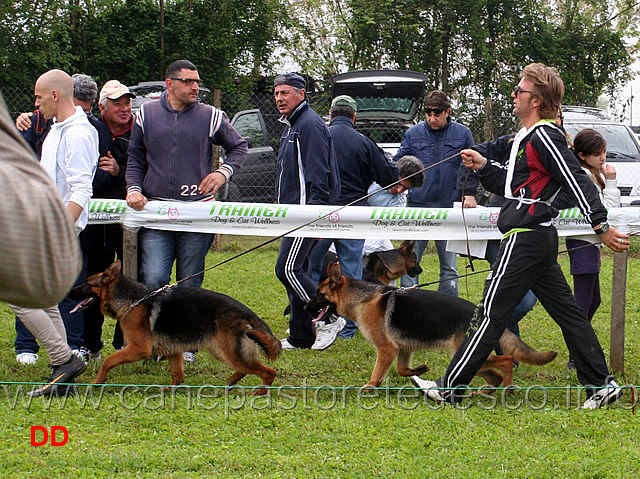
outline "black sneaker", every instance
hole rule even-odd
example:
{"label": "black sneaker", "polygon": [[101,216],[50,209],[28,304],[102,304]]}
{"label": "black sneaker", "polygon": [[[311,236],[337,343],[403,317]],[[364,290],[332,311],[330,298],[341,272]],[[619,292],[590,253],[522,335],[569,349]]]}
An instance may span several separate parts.
{"label": "black sneaker", "polygon": [[55,394],[60,395],[64,395],[75,392],[75,386],[70,386],[62,383],[74,383],[74,378],[84,372],[87,367],[83,360],[73,353],[70,358],[66,363],[57,366],[53,366],[52,373],[49,383],[33,391],[27,393],[31,397],[48,396]]}

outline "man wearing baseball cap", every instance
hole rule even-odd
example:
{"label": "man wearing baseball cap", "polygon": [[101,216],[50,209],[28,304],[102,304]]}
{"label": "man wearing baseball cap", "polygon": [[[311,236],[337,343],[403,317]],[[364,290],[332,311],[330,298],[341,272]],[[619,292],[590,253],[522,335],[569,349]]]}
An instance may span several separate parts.
{"label": "man wearing baseball cap", "polygon": [[[104,84],[100,92],[98,104],[100,119],[109,129],[112,141],[110,150],[99,158],[99,169],[94,180],[94,198],[126,199],[125,173],[128,156],[127,152],[132,125],[131,100],[135,95],[124,85],[117,80],[110,80]],[[88,276],[103,271],[117,258],[122,259],[123,240],[121,226],[110,225],[89,225],[82,234],[81,240],[88,259]],[[90,360],[101,360],[103,314],[97,304],[84,311],[84,330],[83,334],[84,346],[81,350],[84,357]],[[113,341],[114,348],[119,350],[123,345],[122,331],[116,323]]]}
{"label": "man wearing baseball cap", "polygon": [[109,198],[125,199],[126,195],[126,188],[124,175],[127,159],[127,152],[133,121],[131,109],[131,99],[136,97],[128,88],[117,80],[110,80],[104,84],[100,92],[98,107],[100,111],[100,120],[107,125],[111,133],[112,139],[112,150],[104,157],[100,158],[99,166],[110,173],[116,181],[109,187],[118,187],[113,193],[117,196],[109,196]]}
{"label": "man wearing baseball cap", "polygon": [[[329,130],[334,143],[338,165],[341,185],[340,196],[332,203],[338,205],[352,204],[367,207],[366,197],[368,188],[374,181],[385,188],[399,179],[398,167],[386,159],[384,152],[371,139],[356,131],[355,126],[357,103],[351,96],[342,95],[332,99]],[[313,281],[319,281],[325,254],[333,242],[344,276],[356,279],[362,279],[364,239],[321,239],[312,252],[311,264]],[[355,322],[347,319],[346,327],[338,334],[343,338],[352,338],[358,330]]]}
{"label": "man wearing baseball cap", "polygon": [[[276,188],[277,202],[284,204],[302,204],[327,205],[338,199],[340,186],[337,162],[330,133],[322,118],[310,107],[306,97],[306,80],[296,73],[286,73],[275,77],[274,95],[277,109],[282,115],[279,120],[286,125],[281,138],[278,160],[278,171]],[[311,348],[319,337],[323,337],[323,347],[314,347],[314,349],[324,349],[331,345],[344,325],[344,320],[322,325],[322,329],[314,329],[311,315],[303,308],[315,294],[316,286],[309,273],[309,257],[315,242],[314,238],[284,237],[281,243],[275,270],[277,276],[286,288],[291,307],[290,324],[290,336],[282,341],[283,349]]]}

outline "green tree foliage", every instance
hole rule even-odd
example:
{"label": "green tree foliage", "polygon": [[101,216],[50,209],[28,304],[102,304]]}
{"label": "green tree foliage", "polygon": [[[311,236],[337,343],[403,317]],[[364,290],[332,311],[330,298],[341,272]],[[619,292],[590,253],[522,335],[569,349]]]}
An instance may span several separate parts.
{"label": "green tree foliage", "polygon": [[[165,2],[163,13],[157,0],[14,0],[0,4],[0,78],[4,85],[31,87],[36,77],[50,68],[60,68],[69,72],[82,72],[90,74],[100,83],[115,78],[129,84],[144,80],[162,79],[167,64],[176,59],[186,58],[196,64],[209,86],[221,87],[232,83],[237,74],[256,78],[268,64],[274,46],[280,14],[280,0],[174,0]],[[161,19],[165,26],[161,30]]]}
{"label": "green tree foliage", "polygon": [[349,70],[391,68],[415,70],[427,74],[429,87],[443,89],[454,99],[456,117],[471,125],[478,141],[513,129],[510,94],[523,66],[534,61],[557,66],[566,84],[565,102],[593,106],[603,94],[612,94],[631,75],[629,70],[635,46],[626,44],[637,36],[637,17],[640,7],[639,0],[382,0],[3,0],[0,4],[0,85],[31,88],[36,77],[52,67],[91,74],[101,83],[114,77],[128,84],[162,78],[167,63],[182,57],[195,62],[208,87],[231,89],[275,71],[274,62],[294,68],[321,82],[334,74]]}
{"label": "green tree foliage", "polygon": [[490,138],[516,127],[507,113],[511,104],[510,94],[522,66],[532,62],[542,62],[557,67],[566,83],[565,103],[594,106],[603,93],[612,93],[630,76],[631,50],[623,41],[635,33],[634,14],[638,12],[640,4],[637,0],[551,0],[544,2],[529,0],[435,0],[429,3],[411,0],[351,0],[347,3],[351,10],[346,28],[357,46],[353,48],[349,68],[406,68],[427,73],[431,87],[441,89],[452,95],[458,106],[456,114],[470,125],[478,140]]}
{"label": "green tree foliage", "polygon": [[15,86],[33,86],[35,76],[51,68],[70,69],[74,62],[74,55],[72,51],[68,25],[63,20],[59,13],[65,6],[64,0],[10,0],[0,3],[0,84]]}

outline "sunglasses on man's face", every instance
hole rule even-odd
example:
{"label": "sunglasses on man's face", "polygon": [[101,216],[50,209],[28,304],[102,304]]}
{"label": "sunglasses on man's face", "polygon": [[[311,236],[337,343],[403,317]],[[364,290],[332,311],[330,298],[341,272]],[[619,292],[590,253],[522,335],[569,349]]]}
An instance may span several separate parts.
{"label": "sunglasses on man's face", "polygon": [[182,82],[187,86],[192,86],[195,82],[198,86],[202,83],[202,79],[181,78],[177,77],[171,77],[170,79],[174,81],[178,81]]}
{"label": "sunglasses on man's face", "polygon": [[425,108],[425,114],[428,115],[432,114],[438,115],[442,114],[445,110],[446,109],[440,108]]}
{"label": "sunglasses on man's face", "polygon": [[521,93],[528,93],[533,94],[534,92],[529,90],[525,90],[521,88],[518,86],[516,86],[513,91],[514,97],[519,97],[517,96]]}

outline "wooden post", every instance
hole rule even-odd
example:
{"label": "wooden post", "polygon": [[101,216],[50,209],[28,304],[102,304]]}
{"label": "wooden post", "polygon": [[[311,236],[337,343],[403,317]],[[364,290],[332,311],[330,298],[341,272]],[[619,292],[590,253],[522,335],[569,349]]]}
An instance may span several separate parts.
{"label": "wooden post", "polygon": [[[214,170],[218,168],[220,163],[220,147],[216,145],[212,145],[213,167]],[[222,93],[220,89],[213,89],[213,104],[216,108],[221,109],[221,101]],[[211,249],[218,252],[221,248],[221,234],[214,234],[214,238]],[[219,198],[222,191],[227,185],[223,185],[218,191],[217,197]]]}
{"label": "wooden post", "polygon": [[137,280],[138,278],[138,236],[139,228],[133,228],[122,225],[123,229],[123,260],[122,258],[123,268],[122,270],[124,275],[132,279]]}
{"label": "wooden post", "polygon": [[625,333],[626,282],[627,276],[627,266],[629,250],[619,253],[614,253],[612,288],[611,315],[610,348],[610,366],[613,373],[618,374],[624,374],[624,355]]}

